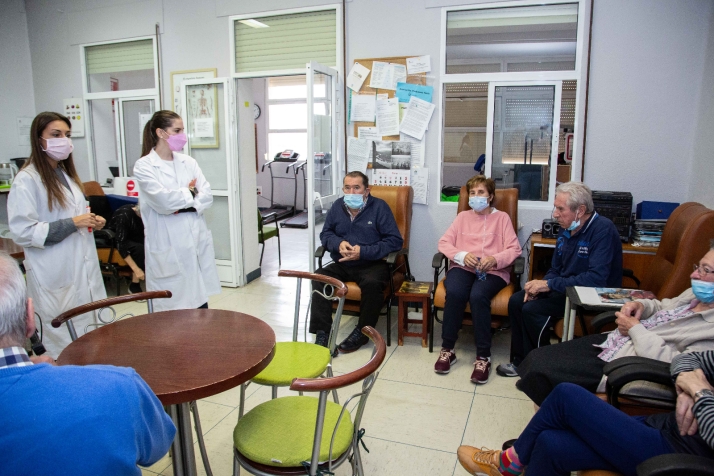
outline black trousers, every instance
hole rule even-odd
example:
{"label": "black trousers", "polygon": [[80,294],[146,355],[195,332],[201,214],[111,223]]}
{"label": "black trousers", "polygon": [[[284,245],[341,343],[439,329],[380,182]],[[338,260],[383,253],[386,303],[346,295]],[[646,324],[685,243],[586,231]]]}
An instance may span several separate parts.
{"label": "black trousers", "polygon": [[[333,277],[343,282],[355,282],[361,289],[360,313],[357,327],[361,329],[365,326],[375,327],[379,317],[379,313],[384,303],[384,290],[389,284],[389,268],[384,261],[380,260],[349,266],[338,262],[334,262],[316,271],[317,274]],[[309,331],[315,333],[321,330],[329,333],[332,325],[332,301],[327,300],[314,293],[311,308],[311,315]],[[313,282],[313,290],[322,291],[324,284],[317,282]]]}
{"label": "black trousers", "polygon": [[478,281],[475,274],[460,268],[453,268],[447,272],[445,283],[446,295],[443,317],[442,334],[442,348],[453,349],[462,325],[466,304],[470,303],[474,332],[474,336],[478,357],[490,357],[492,336],[491,331],[491,300],[507,284],[502,278],[488,273],[485,281]]}
{"label": "black trousers", "polygon": [[595,392],[601,380],[606,362],[596,356],[603,350],[593,345],[603,343],[608,334],[594,334],[555,345],[534,349],[517,368],[520,379],[516,384],[518,389],[522,391],[539,406],[558,384],[567,382],[578,385],[591,392]]}
{"label": "black trousers", "polygon": [[133,259],[136,264],[140,269],[145,270],[145,256],[144,243],[140,243],[132,241],[126,240],[122,245],[122,251],[128,254]]}
{"label": "black trousers", "polygon": [[532,349],[549,345],[550,334],[549,327],[553,325],[556,320],[563,317],[566,295],[553,291],[538,299],[524,302],[525,290],[521,290],[510,297],[508,308],[511,321],[513,361],[514,365],[519,366]]}

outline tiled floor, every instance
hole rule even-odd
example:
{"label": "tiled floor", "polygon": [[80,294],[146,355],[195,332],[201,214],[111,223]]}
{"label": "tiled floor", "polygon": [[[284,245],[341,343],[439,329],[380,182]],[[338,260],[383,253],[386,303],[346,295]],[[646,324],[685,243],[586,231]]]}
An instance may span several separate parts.
{"label": "tiled floor", "polygon": [[[489,384],[477,386],[468,381],[475,356],[471,327],[463,329],[457,346],[458,361],[449,375],[437,375],[432,371],[437,355],[421,347],[419,338],[406,338],[403,347],[396,346],[396,314],[393,315],[393,344],[388,349],[382,369],[368,402],[362,426],[366,429],[365,442],[370,452],[362,452],[366,475],[423,475],[436,476],[467,475],[456,460],[456,449],[461,444],[499,448],[503,441],[517,437],[533,414],[533,404],[521,393],[515,389],[514,380],[493,375]],[[210,307],[240,311],[257,317],[272,325],[278,340],[290,340],[295,292],[295,279],[277,277],[277,241],[269,239],[262,267],[263,276],[245,287],[236,289],[224,288],[222,294],[212,297],[209,302]],[[211,466],[215,476],[231,475],[232,470],[232,432],[237,420],[238,388],[199,401],[200,414]],[[306,231],[282,228],[281,232],[283,269],[307,269]],[[371,344],[357,352],[335,358],[333,364],[335,373],[347,372],[367,361],[371,354]],[[493,359],[496,364],[508,360],[509,332],[499,332],[494,336]],[[253,385],[248,388],[247,410],[269,399],[270,389]],[[166,456],[156,464],[143,470],[143,474],[172,474],[171,460]],[[345,337],[356,323],[355,317],[345,316],[342,321],[339,340]],[[141,303],[122,308],[139,314],[146,311]],[[350,475],[350,464],[345,464],[335,472],[339,476]],[[384,334],[386,330],[385,318],[381,318],[377,328]],[[197,445],[196,447],[199,474],[204,474]],[[435,336],[440,336],[440,327],[437,323]],[[283,389],[278,395],[285,395],[289,392]]]}

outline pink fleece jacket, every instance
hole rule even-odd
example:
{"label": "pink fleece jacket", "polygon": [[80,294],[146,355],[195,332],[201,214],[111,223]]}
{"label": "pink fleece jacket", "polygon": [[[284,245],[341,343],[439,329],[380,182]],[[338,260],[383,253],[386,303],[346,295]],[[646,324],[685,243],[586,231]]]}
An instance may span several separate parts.
{"label": "pink fleece jacket", "polygon": [[510,266],[521,253],[521,247],[509,216],[507,213],[493,209],[492,214],[478,215],[472,210],[467,210],[459,213],[452,224],[439,241],[438,250],[451,260],[451,267],[458,267],[474,273],[474,268],[462,266],[453,261],[455,254],[464,251],[469,252],[479,257],[494,256],[498,265],[487,273],[501,277],[508,284],[510,280]]}

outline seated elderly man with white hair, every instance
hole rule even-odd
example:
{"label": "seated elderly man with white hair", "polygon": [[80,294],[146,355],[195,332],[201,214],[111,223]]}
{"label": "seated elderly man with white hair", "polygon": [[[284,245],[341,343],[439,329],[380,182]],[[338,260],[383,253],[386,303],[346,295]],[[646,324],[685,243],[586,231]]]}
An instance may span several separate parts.
{"label": "seated elderly man with white hair", "polygon": [[35,332],[34,312],[31,299],[27,298],[25,280],[16,262],[6,254],[0,252],[0,429],[0,474],[141,475],[138,465],[150,466],[167,453],[176,431],[174,425],[149,387],[133,369],[108,366],[53,366],[50,359],[30,361],[23,345],[26,338]]}
{"label": "seated elderly man with white hair", "polygon": [[518,377],[517,368],[532,349],[548,345],[550,338],[549,328],[564,314],[566,287],[574,286],[597,287],[620,287],[622,283],[622,247],[617,229],[611,221],[595,212],[590,188],[581,182],[568,182],[556,187],[553,215],[561,227],[556,243],[550,269],[542,279],[527,282],[523,290],[512,295],[508,306],[512,336],[512,362],[498,365],[497,374],[509,377]]}

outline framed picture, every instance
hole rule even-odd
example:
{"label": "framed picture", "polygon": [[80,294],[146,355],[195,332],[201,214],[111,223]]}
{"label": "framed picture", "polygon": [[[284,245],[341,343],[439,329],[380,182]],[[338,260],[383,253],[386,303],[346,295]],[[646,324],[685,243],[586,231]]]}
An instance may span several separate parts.
{"label": "framed picture", "polygon": [[187,102],[184,115],[186,132],[190,139],[190,145],[191,149],[202,148],[219,148],[218,101],[217,84],[201,84],[197,85],[186,85]]}
{"label": "framed picture", "polygon": [[182,98],[180,96],[180,88],[183,81],[191,80],[210,79],[214,79],[217,75],[217,68],[211,69],[202,69],[171,72],[172,107],[173,111],[184,117],[185,110],[183,104]]}

